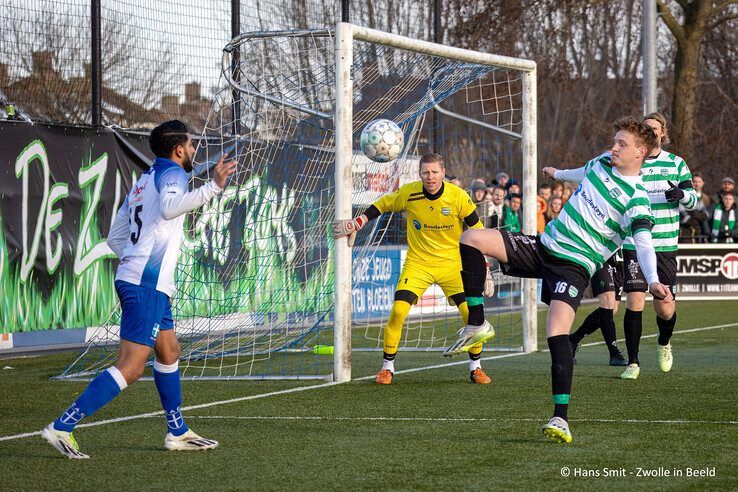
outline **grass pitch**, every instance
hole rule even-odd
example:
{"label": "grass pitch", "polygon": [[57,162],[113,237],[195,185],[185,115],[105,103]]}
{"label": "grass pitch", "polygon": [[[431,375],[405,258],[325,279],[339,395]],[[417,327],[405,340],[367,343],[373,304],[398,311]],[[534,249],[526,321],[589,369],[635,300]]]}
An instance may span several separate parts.
{"label": "grass pitch", "polygon": [[[98,425],[77,428],[76,437],[91,460],[68,461],[46,444],[36,432],[58,415],[84,388],[86,383],[49,381],[70,361],[72,354],[2,360],[0,366],[13,367],[0,371],[0,490],[223,489],[537,489],[626,488],[731,490],[738,488],[738,410],[738,303],[733,301],[679,302],[679,320],[673,340],[675,363],[671,373],[663,374],[657,368],[654,311],[647,306],[641,350],[642,373],[636,382],[617,379],[622,369],[607,366],[607,352],[603,344],[585,346],[578,351],[569,416],[574,440],[571,445],[558,445],[544,438],[539,428],[551,415],[549,356],[543,331],[539,336],[540,352],[530,355],[485,353],[484,367],[494,380],[490,386],[469,384],[466,358],[443,359],[440,354],[399,353],[395,382],[389,387],[376,387],[371,378],[378,368],[381,353],[354,353],[354,382],[338,385],[310,382],[184,381],[183,389],[188,423],[196,432],[221,441],[220,449],[189,454],[164,451],[165,418],[157,411],[161,410],[153,382],[140,382],[125,390],[112,404],[84,422]],[[591,304],[578,310],[577,324],[595,307]],[[601,334],[593,334],[584,343],[602,342]],[[621,338],[623,305],[616,320]],[[545,310],[538,325],[544,327]]]}

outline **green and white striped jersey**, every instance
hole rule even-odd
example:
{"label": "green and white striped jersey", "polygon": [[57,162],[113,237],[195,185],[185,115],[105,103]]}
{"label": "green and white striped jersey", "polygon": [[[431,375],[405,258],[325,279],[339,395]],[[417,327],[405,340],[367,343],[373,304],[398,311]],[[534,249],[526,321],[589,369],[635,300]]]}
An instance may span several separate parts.
{"label": "green and white striped jersey", "polygon": [[[579,186],[569,199],[557,218],[548,223],[541,237],[541,242],[553,255],[578,264],[586,268],[591,276],[621,247],[625,239],[642,228],[648,230],[648,226],[654,222],[647,193],[640,176],[623,176],[610,163],[609,151],[589,161],[583,168],[567,171],[557,171],[556,178],[581,182]],[[652,223],[633,231],[632,224],[640,218]]]}
{"label": "green and white striped jersey", "polygon": [[[655,223],[652,233],[653,242],[655,251],[660,252],[677,251],[679,228],[679,203],[681,203],[688,211],[694,209],[698,199],[696,192],[691,186],[683,190],[685,194],[684,198],[678,202],[668,203],[664,194],[670,187],[668,180],[677,185],[688,180],[691,184],[692,175],[687,165],[682,158],[662,150],[657,156],[646,159],[642,168],[642,178],[650,200]],[[628,238],[624,245],[624,249],[635,250],[635,246],[632,238]]]}

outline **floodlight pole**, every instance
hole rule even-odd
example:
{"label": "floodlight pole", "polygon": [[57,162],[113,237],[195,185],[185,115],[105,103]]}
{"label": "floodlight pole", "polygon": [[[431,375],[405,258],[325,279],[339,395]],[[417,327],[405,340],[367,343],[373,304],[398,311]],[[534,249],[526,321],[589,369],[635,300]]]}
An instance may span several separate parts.
{"label": "floodlight pole", "polygon": [[656,0],[643,0],[642,53],[642,68],[643,86],[642,90],[643,106],[643,115],[658,111],[657,92],[656,44]]}

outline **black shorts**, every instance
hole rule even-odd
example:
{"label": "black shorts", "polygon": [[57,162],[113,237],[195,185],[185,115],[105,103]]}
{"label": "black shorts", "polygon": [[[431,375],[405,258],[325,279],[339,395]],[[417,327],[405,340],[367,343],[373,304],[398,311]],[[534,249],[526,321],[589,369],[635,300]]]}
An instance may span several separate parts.
{"label": "black shorts", "polygon": [[[623,249],[623,267],[624,289],[625,293],[632,292],[644,292],[648,291],[648,284],[637,260],[636,251],[632,250]],[[657,264],[657,273],[659,278],[659,282],[667,286],[674,296],[676,295],[676,281],[677,269],[676,252],[656,252]]]}
{"label": "black shorts", "polygon": [[553,256],[541,243],[538,237],[505,231],[501,231],[508,259],[508,263],[501,263],[502,272],[508,275],[526,278],[538,278],[542,279],[541,301],[549,305],[552,300],[562,301],[569,305],[576,311],[589,281],[588,271],[581,265]]}
{"label": "black shorts", "polygon": [[623,286],[622,263],[617,262],[615,254],[605,263],[604,267],[597,271],[591,279],[592,293],[594,298],[606,292],[615,292],[616,299],[620,301],[622,294]]}

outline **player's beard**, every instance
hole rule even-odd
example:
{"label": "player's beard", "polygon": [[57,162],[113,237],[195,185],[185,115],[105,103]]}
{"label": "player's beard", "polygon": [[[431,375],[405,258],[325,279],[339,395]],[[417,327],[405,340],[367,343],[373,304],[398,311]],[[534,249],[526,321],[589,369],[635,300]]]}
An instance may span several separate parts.
{"label": "player's beard", "polygon": [[192,172],[193,168],[192,161],[192,156],[188,155],[184,161],[183,159],[182,165],[183,169],[188,173]]}

